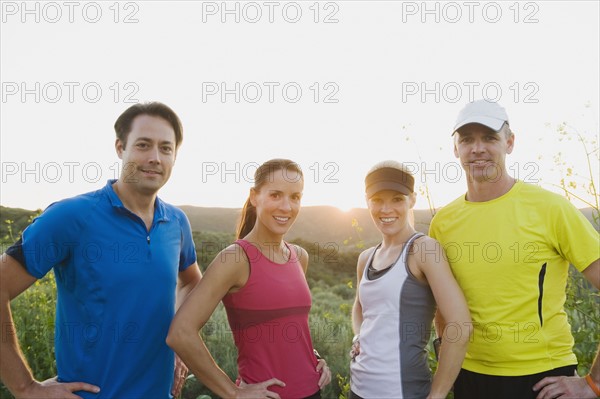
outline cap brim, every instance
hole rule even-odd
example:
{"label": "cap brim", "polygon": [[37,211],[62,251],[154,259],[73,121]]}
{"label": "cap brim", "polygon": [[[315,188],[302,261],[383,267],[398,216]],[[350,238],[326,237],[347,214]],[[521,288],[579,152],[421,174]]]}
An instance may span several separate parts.
{"label": "cap brim", "polygon": [[405,195],[409,195],[413,192],[407,187],[398,182],[388,181],[378,182],[373,184],[369,186],[366,190],[367,197],[370,197],[381,191],[390,190],[399,192]]}
{"label": "cap brim", "polygon": [[507,121],[500,119],[483,116],[474,116],[465,119],[456,124],[452,133],[453,134],[459,129],[464,126],[471,123],[478,123],[488,127],[496,132],[499,132],[503,125]]}

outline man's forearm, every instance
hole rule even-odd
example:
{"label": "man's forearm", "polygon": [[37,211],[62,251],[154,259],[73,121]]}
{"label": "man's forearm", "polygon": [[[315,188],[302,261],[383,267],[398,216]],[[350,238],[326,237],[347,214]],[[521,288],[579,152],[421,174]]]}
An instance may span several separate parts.
{"label": "man's forearm", "polygon": [[185,299],[189,294],[193,288],[188,283],[188,285],[180,287],[177,288],[176,293],[176,310],[179,309],[179,308]]}
{"label": "man's forearm", "polygon": [[1,356],[0,357],[0,379],[12,394],[18,397],[27,387],[35,382],[33,375],[21,351],[18,341],[17,335],[10,308],[10,303],[8,298],[3,297],[0,312],[0,317],[2,329],[0,347]]}
{"label": "man's forearm", "polygon": [[175,310],[179,309],[179,308],[185,299],[189,294],[196,286],[200,282],[202,275],[197,264],[195,263],[190,266],[184,271],[180,273],[178,282],[176,290],[176,305]]}

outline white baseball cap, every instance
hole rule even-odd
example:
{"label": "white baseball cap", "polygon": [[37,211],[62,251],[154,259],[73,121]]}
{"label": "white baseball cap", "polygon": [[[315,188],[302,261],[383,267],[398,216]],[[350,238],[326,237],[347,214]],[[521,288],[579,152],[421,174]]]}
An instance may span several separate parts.
{"label": "white baseball cap", "polygon": [[457,118],[455,126],[452,134],[465,125],[472,123],[478,123],[488,127],[496,132],[498,132],[502,127],[504,123],[508,123],[508,116],[505,109],[496,102],[490,102],[486,100],[478,100],[469,103],[461,110]]}

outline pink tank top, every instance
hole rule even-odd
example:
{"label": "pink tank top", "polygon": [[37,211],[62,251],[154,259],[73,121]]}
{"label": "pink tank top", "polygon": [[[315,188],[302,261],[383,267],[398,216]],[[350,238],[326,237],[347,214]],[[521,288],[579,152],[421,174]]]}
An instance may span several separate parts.
{"label": "pink tank top", "polygon": [[283,398],[305,398],[317,392],[320,375],[316,370],[317,360],[314,355],[308,322],[308,317],[311,306],[311,295],[300,263],[294,247],[287,244],[291,256],[286,264],[278,264],[271,261],[261,253],[257,247],[244,239],[235,242],[243,248],[250,263],[250,275],[246,284],[237,292],[225,295],[223,301],[238,352],[238,375],[245,383],[257,383],[273,378],[277,378],[286,383],[286,387],[272,386],[267,389],[279,394]]}

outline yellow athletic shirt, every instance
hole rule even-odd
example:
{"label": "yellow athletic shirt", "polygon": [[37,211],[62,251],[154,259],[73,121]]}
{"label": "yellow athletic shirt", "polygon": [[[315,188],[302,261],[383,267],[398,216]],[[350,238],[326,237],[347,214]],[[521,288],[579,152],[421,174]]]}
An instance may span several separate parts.
{"label": "yellow athletic shirt", "polygon": [[[564,198],[534,185],[517,181],[511,190],[503,196],[487,202],[467,202],[463,195],[439,211],[433,219],[430,228],[430,235],[442,244],[453,272],[466,297],[473,321],[474,333],[469,344],[463,368],[477,373],[505,376],[528,375],[578,363],[572,349],[574,343],[564,306],[569,261],[581,272],[600,256],[600,239],[598,233],[580,211]],[[444,339],[452,339],[457,329],[449,325]]]}

